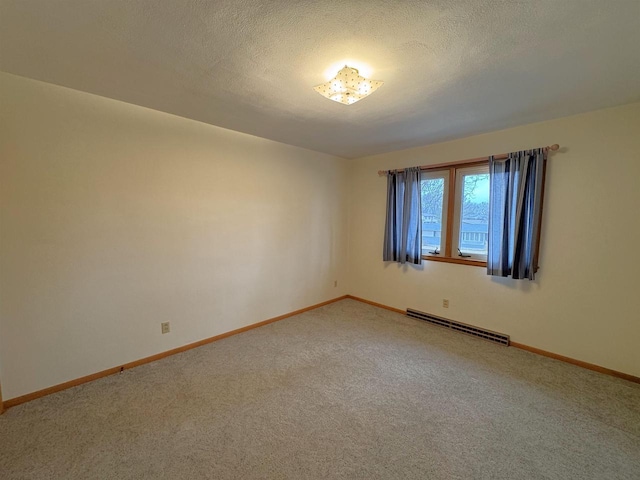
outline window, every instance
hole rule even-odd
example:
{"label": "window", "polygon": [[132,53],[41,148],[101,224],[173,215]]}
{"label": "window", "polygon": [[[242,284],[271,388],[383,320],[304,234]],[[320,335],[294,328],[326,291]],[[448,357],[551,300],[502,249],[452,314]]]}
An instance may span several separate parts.
{"label": "window", "polygon": [[421,182],[422,218],[422,238],[423,258],[433,260],[482,266],[486,265],[487,251],[489,204],[489,188],[490,184],[488,162],[469,165],[460,165],[423,171]]}
{"label": "window", "polygon": [[426,171],[422,173],[421,184],[422,224],[422,245],[423,255],[437,255],[444,252],[446,233],[447,206],[445,200],[448,194],[448,172],[430,172]]}
{"label": "window", "polygon": [[456,190],[454,224],[455,241],[453,245],[453,253],[458,255],[462,258],[467,258],[475,260],[486,261],[488,251],[487,247],[489,208],[489,180],[488,165],[456,169]]}

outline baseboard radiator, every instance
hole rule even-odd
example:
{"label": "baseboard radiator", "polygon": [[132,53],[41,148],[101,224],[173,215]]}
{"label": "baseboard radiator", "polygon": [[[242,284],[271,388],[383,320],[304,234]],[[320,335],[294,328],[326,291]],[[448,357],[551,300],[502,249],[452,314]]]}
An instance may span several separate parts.
{"label": "baseboard radiator", "polygon": [[407,316],[431,323],[432,324],[470,335],[505,346],[509,346],[510,342],[510,338],[508,335],[488,330],[474,326],[422,312],[413,309],[407,308],[406,313]]}

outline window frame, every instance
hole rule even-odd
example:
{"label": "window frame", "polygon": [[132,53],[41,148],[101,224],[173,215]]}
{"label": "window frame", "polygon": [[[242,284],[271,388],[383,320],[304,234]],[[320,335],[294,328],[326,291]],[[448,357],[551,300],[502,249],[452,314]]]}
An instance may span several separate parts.
{"label": "window frame", "polygon": [[448,201],[447,203],[449,188],[449,183],[450,179],[448,169],[431,169],[422,171],[420,179],[422,189],[422,180],[428,180],[443,179],[443,196],[441,216],[442,221],[441,240],[439,248],[439,253],[437,254],[430,253],[422,254],[422,258],[429,257],[437,257],[444,254],[445,249],[448,239],[447,233],[448,209]]}
{"label": "window frame", "polygon": [[[480,255],[475,253],[462,251],[461,243],[460,239],[463,234],[462,229],[463,202],[464,188],[464,177],[468,175],[489,175],[489,166],[487,161],[486,165],[479,165],[468,167],[456,167],[455,202],[453,220],[453,231],[458,233],[451,237],[452,255],[460,249],[465,256],[460,258],[467,258],[467,259],[486,263],[487,255]],[[479,232],[469,232],[475,235]]]}
{"label": "window frame", "polygon": [[446,193],[443,194],[443,226],[447,232],[443,234],[444,252],[437,255],[422,254],[422,260],[442,262],[482,267],[486,267],[488,263],[484,259],[461,257],[457,255],[453,256],[454,240],[455,237],[455,247],[457,248],[460,234],[459,223],[457,229],[458,237],[454,236],[455,228],[455,216],[461,216],[461,204],[459,213],[457,209],[459,202],[456,202],[458,187],[458,172],[462,170],[468,170],[474,167],[488,167],[489,163],[488,160],[461,163],[441,164],[430,167],[423,167],[423,174],[442,172],[448,172],[449,179],[445,184],[445,189]]}

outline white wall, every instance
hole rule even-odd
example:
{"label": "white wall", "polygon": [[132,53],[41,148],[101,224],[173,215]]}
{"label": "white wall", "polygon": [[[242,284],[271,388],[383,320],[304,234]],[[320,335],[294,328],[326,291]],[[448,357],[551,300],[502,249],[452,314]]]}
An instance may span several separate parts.
{"label": "white wall", "polygon": [[[0,73],[0,375],[5,400],[315,304],[348,293],[346,284],[347,220],[347,165],[345,160],[235,132],[105,98]],[[162,321],[171,321],[171,334],[160,335]]]}
{"label": "white wall", "polygon": [[[410,307],[510,334],[514,341],[634,375],[640,376],[640,196],[640,103],[629,105],[414,149],[358,159],[351,166],[349,266],[351,294],[401,309]],[[385,211],[386,179],[377,175],[377,170],[452,161],[546,145],[559,142],[563,149],[553,155],[548,164],[539,273],[535,282],[490,278],[482,268],[425,261],[419,268],[385,264],[381,260]],[[443,297],[450,299],[450,309],[441,308]]]}

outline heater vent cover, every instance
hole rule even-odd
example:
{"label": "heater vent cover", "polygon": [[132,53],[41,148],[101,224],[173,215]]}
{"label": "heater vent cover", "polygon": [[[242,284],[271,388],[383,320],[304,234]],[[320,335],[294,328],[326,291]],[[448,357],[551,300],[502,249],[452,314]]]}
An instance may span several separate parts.
{"label": "heater vent cover", "polygon": [[509,346],[510,342],[510,338],[508,335],[488,330],[474,326],[440,317],[408,308],[406,311],[407,316],[428,322],[432,324],[447,328],[453,330],[506,346]]}

